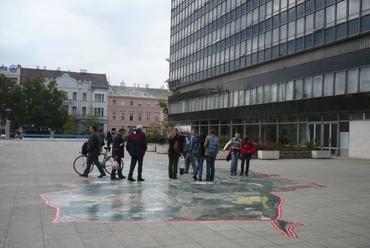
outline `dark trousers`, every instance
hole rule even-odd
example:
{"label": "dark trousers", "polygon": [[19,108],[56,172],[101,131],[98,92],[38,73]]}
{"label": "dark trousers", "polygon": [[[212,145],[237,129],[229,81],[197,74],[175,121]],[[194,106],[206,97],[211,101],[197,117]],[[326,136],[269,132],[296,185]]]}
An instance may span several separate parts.
{"label": "dark trousers", "polygon": [[138,163],[138,179],[141,179],[142,177],[142,172],[143,160],[143,156],[131,156],[131,161],[129,175],[128,174],[128,179],[132,179],[133,178],[133,174],[137,161]]}
{"label": "dark trousers", "polygon": [[177,177],[177,167],[179,156],[178,154],[171,154],[171,153],[167,156],[169,156],[169,167],[168,165],[169,178],[176,179]]}
{"label": "dark trousers", "polygon": [[240,175],[243,175],[244,173],[244,163],[246,167],[245,168],[245,174],[248,175],[249,171],[250,162],[251,156],[250,154],[247,154],[243,156],[241,160],[241,171]]}
{"label": "dark trousers", "polygon": [[86,165],[87,163],[87,165],[84,171],[83,176],[88,176],[89,173],[92,165],[94,163],[98,169],[101,175],[106,175],[106,174],[103,169],[101,164],[100,163],[98,159],[98,156],[88,156],[87,159]]}
{"label": "dark trousers", "polygon": [[206,156],[206,166],[207,164],[206,173],[206,180],[209,181],[214,181],[215,171],[215,157]]}

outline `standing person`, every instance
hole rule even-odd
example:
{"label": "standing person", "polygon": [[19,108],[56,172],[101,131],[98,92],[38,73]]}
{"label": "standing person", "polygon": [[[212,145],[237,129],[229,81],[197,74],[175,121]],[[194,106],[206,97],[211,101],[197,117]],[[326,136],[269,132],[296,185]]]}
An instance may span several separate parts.
{"label": "standing person", "polygon": [[112,143],[113,139],[112,135],[110,131],[108,131],[106,136],[106,140],[107,146],[109,149]]}
{"label": "standing person", "polygon": [[191,133],[189,139],[189,150],[186,161],[186,167],[185,174],[188,174],[189,168],[191,163],[193,172],[193,175],[196,169],[197,164],[196,160],[196,154],[194,154],[193,149],[195,144],[196,144],[198,137],[193,133]]}
{"label": "standing person", "polygon": [[207,166],[206,177],[206,181],[214,181],[215,169],[215,161],[217,154],[219,151],[219,138],[215,135],[215,131],[211,130],[208,136],[206,137],[204,145],[205,150],[206,162]]}
{"label": "standing person", "polygon": [[177,179],[177,173],[178,167],[177,169],[178,160],[180,155],[183,151],[183,143],[185,139],[179,134],[179,130],[176,128],[174,128],[173,131],[168,140],[169,144],[168,152],[169,162],[168,170],[170,179]]}
{"label": "standing person", "polygon": [[202,181],[203,167],[204,162],[205,158],[205,149],[204,145],[205,141],[207,135],[204,133],[202,133],[198,138],[196,142],[193,147],[193,153],[196,158],[197,162],[197,165],[195,170],[193,174],[193,179],[196,180]]}
{"label": "standing person", "polygon": [[106,174],[103,169],[98,159],[98,157],[100,154],[100,149],[99,138],[97,134],[97,129],[95,126],[91,126],[90,129],[91,136],[89,138],[87,146],[87,165],[84,172],[81,176],[84,177],[88,177],[92,163],[94,163],[97,167],[100,173],[99,177],[97,178],[101,178],[107,175]]}
{"label": "standing person", "polygon": [[122,158],[124,158],[124,143],[123,136],[125,132],[125,130],[124,128],[120,128],[118,133],[115,137],[113,141],[113,145],[112,154],[114,161],[116,161],[118,165],[118,166],[117,170],[116,169],[112,169],[111,178],[111,180],[118,180],[116,177],[116,171],[117,171],[118,177],[120,179],[125,179],[125,178],[122,173],[123,167],[124,166]]}
{"label": "standing person", "polygon": [[131,160],[130,169],[128,177],[128,181],[134,182],[133,175],[134,170],[137,162],[138,162],[138,175],[137,180],[141,182],[146,180],[142,178],[142,174],[143,158],[147,149],[147,142],[146,137],[142,130],[143,126],[142,125],[138,125],[135,131],[129,135],[128,140],[126,147],[127,150],[131,156]]}
{"label": "standing person", "polygon": [[240,133],[236,133],[234,138],[231,139],[225,146],[223,150],[224,151],[228,149],[230,146],[231,158],[231,166],[230,170],[231,176],[236,176],[237,172],[238,162],[240,155],[240,150],[242,142],[241,138],[240,137]]}
{"label": "standing person", "polygon": [[251,157],[256,151],[256,147],[254,143],[247,137],[245,137],[241,146],[241,171],[240,176],[243,176],[244,172],[244,162],[246,166],[245,169],[245,175],[248,176],[249,172],[249,168]]}

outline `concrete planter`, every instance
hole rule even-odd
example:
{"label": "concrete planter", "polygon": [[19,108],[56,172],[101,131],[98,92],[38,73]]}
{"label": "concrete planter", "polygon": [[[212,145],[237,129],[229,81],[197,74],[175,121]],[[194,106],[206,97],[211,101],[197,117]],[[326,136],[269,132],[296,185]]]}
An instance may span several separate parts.
{"label": "concrete planter", "polygon": [[157,145],[156,148],[156,153],[159,154],[168,154],[168,145]]}
{"label": "concrete planter", "polygon": [[311,153],[313,159],[327,159],[331,158],[331,154],[330,151],[322,150],[312,150]]}
{"label": "concrete planter", "polygon": [[149,143],[147,147],[147,152],[156,152],[156,147],[159,145],[154,143]]}
{"label": "concrete planter", "polygon": [[276,150],[259,150],[258,153],[258,159],[263,160],[278,160],[280,157],[280,151]]}
{"label": "concrete planter", "polygon": [[217,155],[216,160],[226,160],[226,157],[228,153],[228,151],[222,151],[221,149]]}

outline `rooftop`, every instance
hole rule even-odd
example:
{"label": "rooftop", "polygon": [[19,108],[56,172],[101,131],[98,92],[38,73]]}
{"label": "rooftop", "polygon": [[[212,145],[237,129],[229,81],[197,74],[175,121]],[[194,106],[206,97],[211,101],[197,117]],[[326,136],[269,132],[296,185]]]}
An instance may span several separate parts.
{"label": "rooftop", "polygon": [[109,86],[109,92],[110,96],[123,96],[128,97],[143,98],[156,99],[160,99],[167,100],[170,94],[170,91],[166,89],[150,88],[131,87],[125,86]]}

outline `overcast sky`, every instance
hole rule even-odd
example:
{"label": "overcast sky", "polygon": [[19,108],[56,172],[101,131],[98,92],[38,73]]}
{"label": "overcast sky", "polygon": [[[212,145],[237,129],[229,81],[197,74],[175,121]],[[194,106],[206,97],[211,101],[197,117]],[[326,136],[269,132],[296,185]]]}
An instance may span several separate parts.
{"label": "overcast sky", "polygon": [[119,84],[123,79],[127,84],[140,83],[143,87],[146,82],[152,87],[160,87],[168,77],[168,62],[164,60],[169,57],[170,0],[14,0],[10,1],[0,1],[1,16],[0,31],[0,65],[20,64],[24,67],[36,68],[38,64],[41,68],[54,69],[59,67],[63,70],[79,71],[86,68],[89,72],[106,73],[110,80],[111,84]]}

